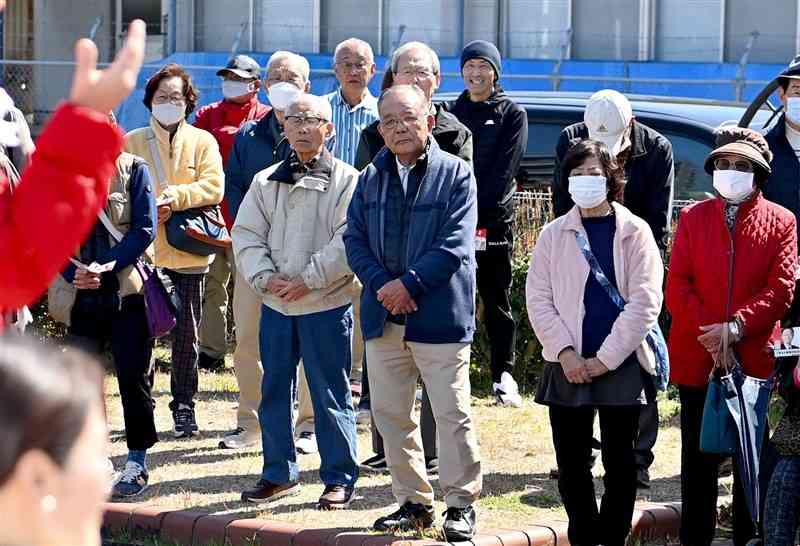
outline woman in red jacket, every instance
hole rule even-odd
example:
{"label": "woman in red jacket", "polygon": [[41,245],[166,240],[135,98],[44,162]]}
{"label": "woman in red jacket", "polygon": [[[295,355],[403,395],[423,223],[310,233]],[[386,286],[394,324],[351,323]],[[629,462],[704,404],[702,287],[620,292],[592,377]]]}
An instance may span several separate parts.
{"label": "woman in red jacket", "polygon": [[[793,293],[797,255],[796,221],[792,213],[762,197],[761,189],[768,180],[772,155],[764,138],[758,132],[741,128],[726,128],[717,136],[717,146],[706,159],[705,168],[713,177],[713,183],[718,196],[683,209],[674,242],[667,279],[666,304],[672,316],[669,344],[672,382],[678,385],[681,399],[682,470],[681,477],[682,505],[681,544],[702,546],[711,544],[715,532],[719,456],[702,453],[699,448],[700,429],[709,376],[720,350],[723,330],[727,329],[747,375],[766,378],[774,366],[769,343],[771,336],[779,334],[779,321],[789,308]],[[734,520],[734,545],[743,545],[755,535],[742,492],[740,477],[735,469],[733,498]]]}
{"label": "woman in red jacket", "polygon": [[[106,201],[109,183],[123,145],[122,133],[110,124],[107,116],[134,88],[144,54],[145,24],[138,20],[131,23],[125,45],[109,68],[102,71],[96,69],[97,48],[89,39],[80,40],[75,46],[76,67],[69,101],[58,108],[37,142],[37,150],[12,197],[11,188],[5,177],[0,178],[0,312],[0,332],[9,313],[36,300],[59,271],[66,265],[68,257],[80,244],[96,221],[98,211]],[[0,11],[5,3],[0,0]]]}

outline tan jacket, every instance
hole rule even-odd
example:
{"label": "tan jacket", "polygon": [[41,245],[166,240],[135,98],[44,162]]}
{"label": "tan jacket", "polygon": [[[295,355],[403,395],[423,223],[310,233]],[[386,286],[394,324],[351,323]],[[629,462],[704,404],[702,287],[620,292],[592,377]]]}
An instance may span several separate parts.
{"label": "tan jacket", "polygon": [[[150,166],[159,199],[172,198],[171,208],[174,212],[220,203],[224,194],[224,174],[217,142],[212,135],[183,121],[180,125],[171,142],[169,134],[151,117],[149,126],[133,130],[126,135],[125,150],[144,158]],[[214,258],[191,254],[176,249],[167,242],[165,228],[162,223],[158,226],[155,244],[155,265],[174,270],[202,268],[208,265]],[[161,159],[167,181],[159,180],[156,167],[147,139],[151,131],[155,134]]]}
{"label": "tan jacket", "polygon": [[[585,311],[583,304],[585,284],[591,271],[575,239],[576,229],[586,235],[577,206],[573,207],[568,213],[545,226],[532,252],[526,284],[526,295],[528,315],[536,335],[543,347],[543,355],[546,361],[558,362],[558,354],[571,345],[579,355],[582,345],[582,324]],[[596,354],[609,370],[614,370],[635,351],[641,366],[651,374],[655,374],[655,358],[645,339],[646,334],[655,324],[661,308],[662,298],[663,264],[651,230],[646,222],[621,205],[613,203],[616,221],[616,229],[613,244],[614,267],[618,290],[627,304]]]}
{"label": "tan jacket", "polygon": [[[262,296],[264,305],[285,315],[300,315],[329,310],[351,303],[354,276],[347,262],[342,236],[346,227],[347,211],[359,174],[353,167],[333,157],[325,150],[313,168],[294,182],[288,159],[257,174],[240,207],[232,233],[236,266],[248,283]],[[280,273],[292,277],[301,275],[305,283],[312,291],[298,301],[287,303],[276,296],[266,292],[266,285],[271,276]]]}

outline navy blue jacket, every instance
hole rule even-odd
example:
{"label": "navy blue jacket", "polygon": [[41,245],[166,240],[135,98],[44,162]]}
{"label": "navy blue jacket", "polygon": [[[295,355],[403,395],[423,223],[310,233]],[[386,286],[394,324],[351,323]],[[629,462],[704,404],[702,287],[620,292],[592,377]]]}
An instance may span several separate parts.
{"label": "navy blue jacket", "polygon": [[225,168],[225,196],[232,218],[236,218],[239,208],[256,174],[280,161],[287,159],[291,151],[290,145],[279,124],[274,109],[260,120],[247,121],[239,130],[237,134]]}
{"label": "navy blue jacket", "polygon": [[763,187],[762,191],[765,198],[782,206],[794,214],[798,222],[800,222],[800,163],[786,136],[785,115],[782,115],[777,124],[764,136],[773,154],[773,159],[771,163],[772,172],[767,183]]}
{"label": "navy blue jacket", "polygon": [[[415,302],[419,310],[406,316],[405,340],[413,342],[432,343],[470,343],[475,329],[475,258],[474,239],[477,226],[477,188],[473,173],[464,161],[441,150],[434,140],[430,139],[426,159],[415,167],[424,170],[410,214],[407,253],[408,272],[399,277]],[[368,340],[382,336],[388,312],[377,299],[377,291],[393,278],[383,265],[384,227],[388,180],[394,171],[395,155],[385,147],[361,174],[348,210],[348,226],[343,237],[349,265],[364,286],[361,299],[361,319],[364,338]]]}
{"label": "navy blue jacket", "polygon": [[[131,219],[129,228],[118,245],[111,247],[108,231],[99,220],[90,235],[81,247],[80,257],[82,262],[88,264],[92,261],[102,264],[116,261],[113,274],[135,263],[144,253],[147,248],[155,239],[157,220],[155,198],[148,166],[143,160],[137,159],[133,162],[129,187],[129,198],[131,202]],[[73,283],[76,267],[70,262],[62,273],[67,282]]]}

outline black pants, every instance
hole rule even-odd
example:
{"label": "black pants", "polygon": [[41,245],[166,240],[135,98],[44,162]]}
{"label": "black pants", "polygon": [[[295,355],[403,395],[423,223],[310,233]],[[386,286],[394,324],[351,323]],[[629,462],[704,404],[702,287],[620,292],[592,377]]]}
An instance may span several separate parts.
{"label": "black pants", "polygon": [[145,313],[144,298],[140,295],[127,296],[122,300],[120,309],[99,312],[91,305],[86,305],[85,291],[79,291],[77,301],[72,313],[67,342],[99,356],[109,344],[115,366],[123,409],[127,446],[129,450],[147,450],[158,441],[154,417],[155,404],[152,397],[153,371],[151,364],[153,340],[150,336]]}
{"label": "black pants", "polygon": [[[420,426],[424,455],[427,460],[438,457],[437,442],[437,430],[436,425],[427,391],[423,384],[423,395],[420,419]],[[374,453],[378,455],[385,455],[383,440],[375,425],[374,419],[372,419],[371,427],[372,445]],[[366,355],[363,362],[362,383],[362,399],[369,396],[368,369]]]}
{"label": "black pants", "polygon": [[[718,455],[700,452],[700,432],[707,387],[693,387],[679,386],[681,406],[681,483],[682,517],[680,533],[681,543],[685,546],[709,546],[715,537],[717,516],[718,480],[718,469],[723,457]],[[734,464],[733,481],[733,541],[735,546],[743,546],[756,535],[748,510],[742,488],[742,481],[736,464]]]}
{"label": "black pants", "polygon": [[503,372],[513,372],[516,325],[511,311],[510,298],[510,290],[512,282],[512,263],[513,233],[510,225],[498,230],[489,230],[487,234],[487,250],[476,252],[477,270],[477,288],[484,307],[484,320],[487,330],[490,346],[490,358],[492,381],[498,383]]}
{"label": "black pants", "polygon": [[653,449],[656,443],[658,434],[659,422],[658,406],[655,398],[646,405],[641,406],[638,425],[638,431],[634,446],[635,463],[638,469],[647,470],[652,464],[654,460],[654,456]]}
{"label": "black pants", "polygon": [[[634,464],[634,442],[637,432],[640,406],[571,407],[550,405],[549,413],[559,473],[558,487],[569,519],[568,536],[570,543],[575,546],[623,546],[630,531],[636,492],[636,468]],[[591,468],[589,463],[592,446],[592,435],[595,410],[599,413],[603,462],[605,471],[604,482],[605,490],[598,510]]]}

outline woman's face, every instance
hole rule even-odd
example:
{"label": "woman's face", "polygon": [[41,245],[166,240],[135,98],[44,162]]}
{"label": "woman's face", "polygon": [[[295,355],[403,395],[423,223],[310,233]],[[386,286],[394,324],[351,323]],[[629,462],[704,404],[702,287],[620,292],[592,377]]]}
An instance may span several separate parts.
{"label": "woman's face", "polygon": [[569,174],[569,176],[604,176],[605,174],[600,160],[596,156],[591,156],[586,158],[583,163],[575,167]]}

